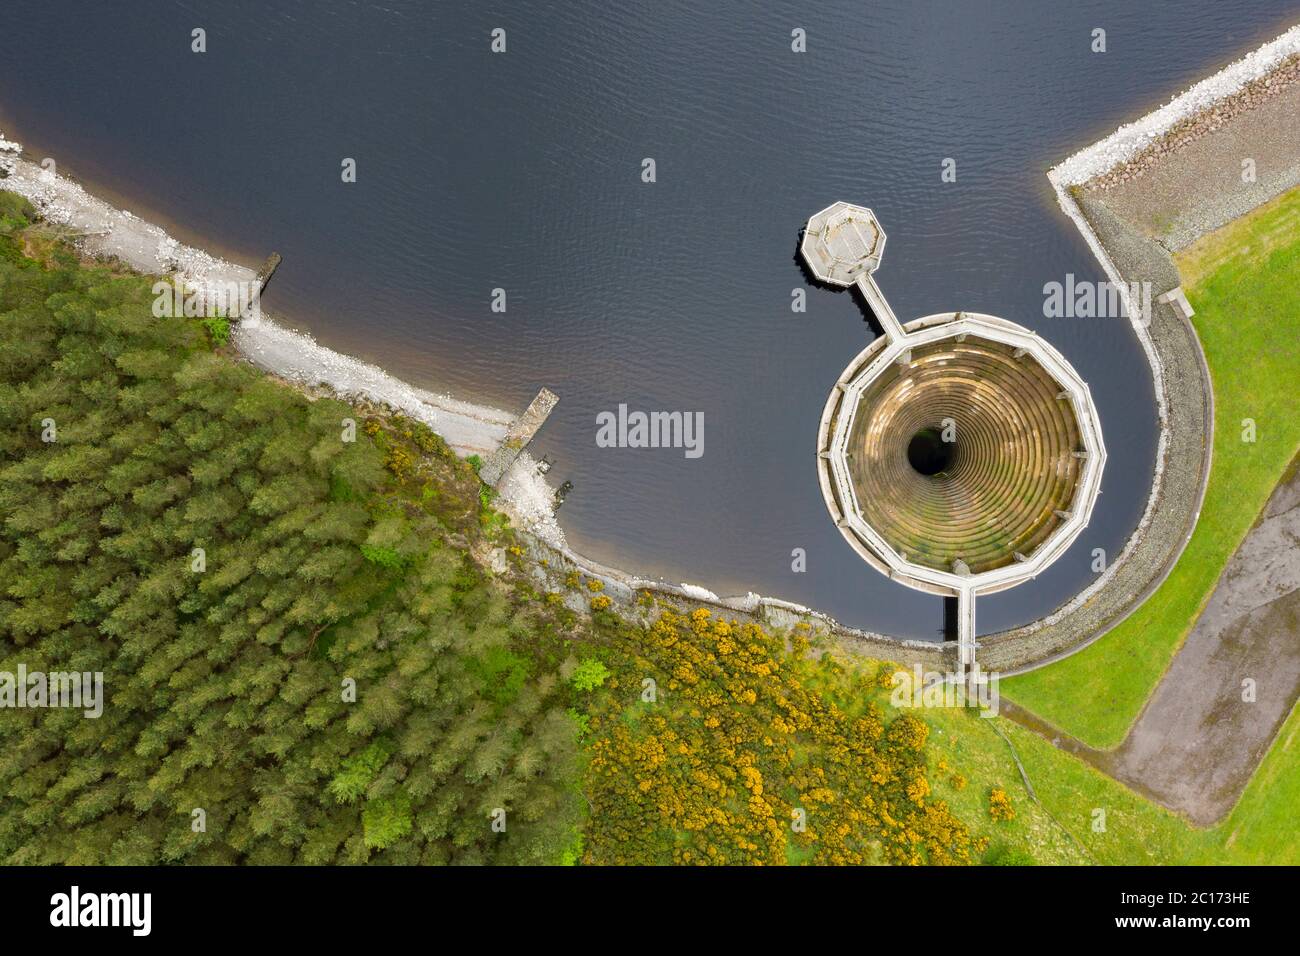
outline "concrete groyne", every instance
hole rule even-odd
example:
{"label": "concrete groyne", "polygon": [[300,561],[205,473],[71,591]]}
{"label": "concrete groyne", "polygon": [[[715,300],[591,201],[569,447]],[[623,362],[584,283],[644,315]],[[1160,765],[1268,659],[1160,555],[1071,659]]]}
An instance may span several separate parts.
{"label": "concrete groyne", "polygon": [[489,456],[480,469],[480,479],[494,489],[517,460],[525,447],[544,424],[559,400],[557,395],[548,389],[542,388],[522,415],[511,424],[497,447]]}

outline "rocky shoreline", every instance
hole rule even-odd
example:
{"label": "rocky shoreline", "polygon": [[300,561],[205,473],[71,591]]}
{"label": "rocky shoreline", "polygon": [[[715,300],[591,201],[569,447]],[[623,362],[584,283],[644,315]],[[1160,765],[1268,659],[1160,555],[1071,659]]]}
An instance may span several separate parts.
{"label": "rocky shoreline", "polygon": [[[79,184],[22,158],[22,146],[0,136],[0,187],[23,195],[46,221],[76,243],[86,256],[116,260],[143,274],[174,276],[176,281],[204,296],[228,287],[248,288],[259,284],[256,271],[177,242],[160,227],[91,195]],[[263,313],[257,322],[241,321],[233,330],[232,343],[242,358],[267,372],[308,390],[325,390],[347,398],[358,398],[396,409],[430,426],[460,455],[487,454],[500,443],[514,417],[506,411],[466,402],[409,385],[375,366],[320,345],[309,335],[283,327]],[[537,471],[535,462],[525,453],[500,483],[502,505],[519,525],[562,547],[564,538],[550,506],[553,492]]]}
{"label": "rocky shoreline", "polygon": [[[1194,529],[1206,483],[1213,428],[1212,393],[1203,354],[1190,323],[1166,303],[1133,323],[1150,361],[1158,398],[1161,433],[1154,486],[1144,516],[1122,552],[1098,580],[1055,612],[1028,625],[980,638],[980,660],[985,669],[1017,674],[1074,653],[1116,626],[1162,584]],[[1049,174],[1063,208],[1081,229],[1112,282],[1149,281],[1155,297],[1179,284],[1168,250],[1088,193],[1108,193],[1143,178],[1206,137],[1225,134],[1237,120],[1288,91],[1300,91],[1300,25],[1141,120],[1065,160]],[[645,619],[644,592],[685,606],[704,607],[781,629],[801,622],[834,639],[845,653],[935,667],[953,665],[957,644],[903,640],[847,627],[812,609],[751,593],[741,597],[721,597],[697,586],[650,580],[588,560],[569,549],[551,508],[551,490],[525,451],[500,484],[500,506],[524,533],[539,581],[556,590],[571,570],[603,582],[614,609],[633,621]],[[513,417],[497,409],[487,409],[417,389],[376,368],[318,345],[308,337],[263,319],[262,328],[238,330],[234,342],[248,361],[292,381],[387,405],[427,423],[461,454],[479,453],[498,444]],[[119,257],[141,271],[158,274],[176,272],[193,282],[253,279],[253,273],[174,242],[162,230],[89,196],[79,186],[17,158],[17,145],[0,140],[0,187],[21,192],[51,220],[78,230],[89,253]],[[586,608],[584,596],[578,591],[567,597],[576,610]]]}
{"label": "rocky shoreline", "polygon": [[1237,92],[1225,97],[1203,111],[1181,121],[1140,153],[1083,184],[1082,189],[1107,191],[1133,181],[1161,163],[1165,158],[1204,137],[1224,128],[1239,116],[1263,105],[1293,86],[1300,84],[1300,54],[1293,54],[1270,73],[1249,82]]}
{"label": "rocky shoreline", "polygon": [[[569,548],[554,513],[554,492],[525,450],[497,485],[497,506],[511,518],[535,560],[537,577],[557,590],[570,569],[605,582],[614,608],[633,620],[642,620],[645,607],[636,600],[645,591],[684,607],[702,607],[781,629],[802,621],[876,658],[892,658],[904,651],[923,661],[938,663],[941,645],[920,642],[906,642],[841,626],[831,618],[795,604],[751,593],[740,597],[721,597],[702,587],[648,579],[586,559]],[[240,356],[264,371],[312,394],[330,394],[398,411],[431,426],[459,455],[488,455],[502,440],[515,417],[503,410],[476,405],[409,385],[379,368],[322,346],[308,335],[283,327],[264,314],[259,322],[237,324],[230,340]],[[209,289],[224,283],[252,283],[256,272],[179,243],[159,227],[96,198],[78,184],[21,158],[21,146],[0,137],[0,188],[24,195],[47,221],[61,230],[92,258],[115,259],[143,274],[174,275],[188,288]],[[575,608],[587,609],[580,595],[574,595]]]}

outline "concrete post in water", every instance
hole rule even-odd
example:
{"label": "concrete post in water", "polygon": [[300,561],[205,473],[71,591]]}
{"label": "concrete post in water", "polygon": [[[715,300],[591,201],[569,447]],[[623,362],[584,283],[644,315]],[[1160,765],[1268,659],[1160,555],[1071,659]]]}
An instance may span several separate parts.
{"label": "concrete post in water", "polygon": [[258,271],[256,278],[256,283],[259,295],[263,292],[283,258],[276,252],[272,252],[264,262]]}

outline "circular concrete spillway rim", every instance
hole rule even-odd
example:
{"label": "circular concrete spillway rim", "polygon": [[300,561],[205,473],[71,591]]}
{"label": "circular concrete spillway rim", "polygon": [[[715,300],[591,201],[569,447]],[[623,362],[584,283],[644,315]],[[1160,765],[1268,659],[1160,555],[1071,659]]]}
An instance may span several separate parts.
{"label": "circular concrete spillway rim", "polygon": [[[1099,490],[1106,455],[1098,417],[1086,384],[1055,348],[1028,329],[992,315],[960,312],[931,315],[907,323],[903,337],[876,339],[849,363],[828,398],[818,435],[818,471],[824,499],[843,535],[858,554],[890,578],[917,589],[945,595],[993,593],[1032,578],[1058,558],[1087,525]],[[1033,358],[1061,387],[1074,412],[1085,457],[1071,509],[1057,529],[1022,561],[983,572],[966,574],[932,568],[909,561],[900,554],[863,519],[845,463],[846,444],[863,390],[910,348],[964,335],[987,339],[1022,350]]]}

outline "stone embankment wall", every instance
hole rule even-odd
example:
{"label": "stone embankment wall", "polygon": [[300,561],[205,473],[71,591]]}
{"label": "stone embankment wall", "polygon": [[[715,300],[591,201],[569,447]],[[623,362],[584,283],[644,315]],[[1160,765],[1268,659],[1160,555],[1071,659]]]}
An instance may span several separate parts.
{"label": "stone embankment wall", "polygon": [[[1119,624],[1160,587],[1184,550],[1199,517],[1210,469],[1214,426],[1213,390],[1205,357],[1191,322],[1170,304],[1154,303],[1147,317],[1126,296],[1131,283],[1149,282],[1152,300],[1181,283],[1170,253],[1300,182],[1294,105],[1300,101],[1300,27],[1296,27],[1152,113],[1066,160],[1049,174],[1062,207],[1079,228],[1110,281],[1120,285],[1137,335],[1151,364],[1157,395],[1160,435],[1153,486],[1142,520],[1122,551],[1093,585],[1048,617],[1023,627],[981,638],[980,658],[985,667],[1012,674],[1046,664],[1083,648]],[[1244,175],[1243,157],[1251,158],[1251,176]]]}
{"label": "stone embankment wall", "polygon": [[[1201,348],[1191,324],[1169,304],[1153,304],[1150,320],[1140,332],[1155,374],[1160,416],[1160,436],[1152,491],[1140,523],[1122,551],[1090,587],[1053,614],[1029,625],[980,638],[979,658],[986,669],[1011,673],[1043,664],[1080,649],[1121,622],[1159,587],[1179,557],[1196,524],[1208,474],[1213,432],[1212,389]],[[1151,282],[1153,298],[1179,284],[1169,253],[1136,234],[1102,208],[1094,207],[1088,221],[1113,264],[1120,281]]]}
{"label": "stone embankment wall", "polygon": [[[790,602],[749,593],[743,596],[721,597],[701,587],[688,584],[675,585],[659,580],[647,579],[594,562],[561,545],[554,545],[535,535],[524,535],[535,580],[546,590],[566,593],[566,605],[576,612],[586,612],[592,593],[584,588],[566,590],[566,577],[571,570],[603,583],[602,593],[613,601],[609,610],[634,623],[647,623],[654,617],[656,604],[664,603],[687,611],[702,607],[717,615],[755,623],[780,632],[805,623],[824,646],[846,652],[854,656],[937,668],[948,666],[947,645],[936,642],[903,640],[844,626],[823,613]],[[655,600],[649,606],[637,601],[643,591]]]}

